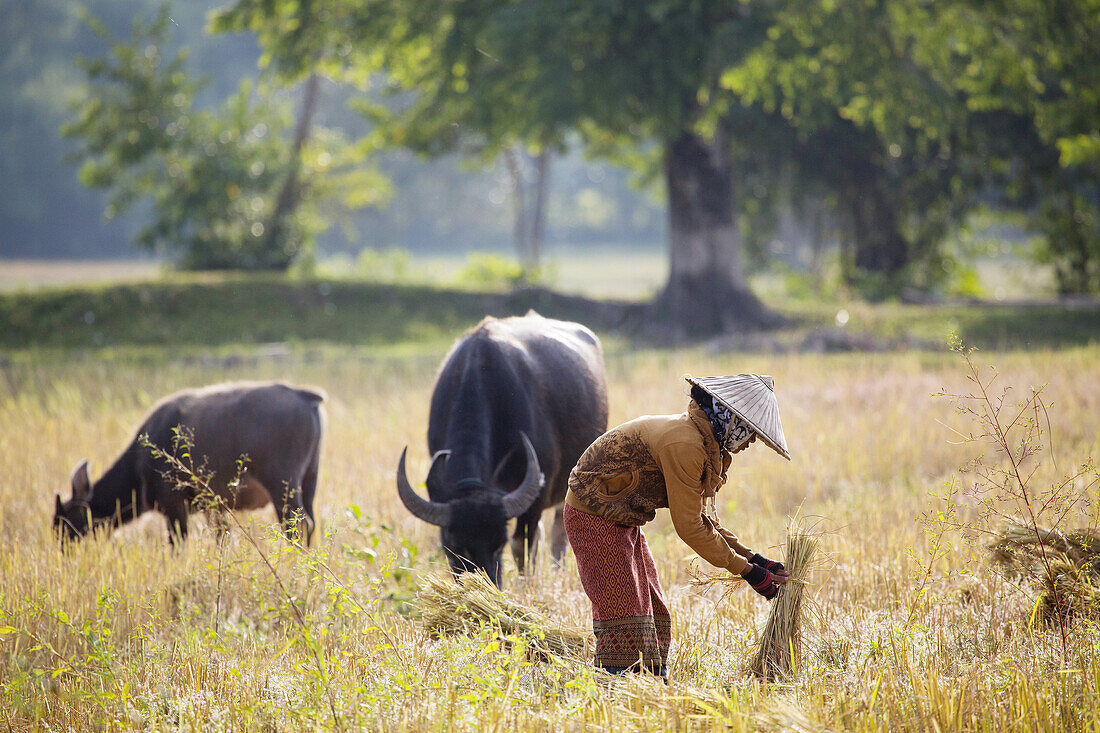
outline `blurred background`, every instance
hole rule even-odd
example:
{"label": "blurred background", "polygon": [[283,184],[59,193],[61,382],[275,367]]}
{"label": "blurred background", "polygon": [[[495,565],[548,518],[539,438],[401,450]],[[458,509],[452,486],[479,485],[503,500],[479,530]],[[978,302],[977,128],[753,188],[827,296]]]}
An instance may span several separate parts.
{"label": "blurred background", "polygon": [[535,285],[604,298],[653,299],[704,336],[769,322],[755,296],[846,297],[924,302],[948,299],[1029,300],[1100,291],[1100,131],[1100,21],[1093,3],[882,0],[878,2],[527,2],[242,0],[234,5],[161,0],[0,0],[0,281],[6,287],[187,270],[260,270],[375,279]]}

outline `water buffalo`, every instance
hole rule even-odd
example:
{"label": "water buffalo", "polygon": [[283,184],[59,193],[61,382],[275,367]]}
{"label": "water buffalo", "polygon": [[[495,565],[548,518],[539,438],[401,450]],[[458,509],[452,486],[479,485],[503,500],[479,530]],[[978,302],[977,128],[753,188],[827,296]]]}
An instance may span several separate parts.
{"label": "water buffalo", "polygon": [[[86,461],[81,462],[71,474],[72,498],[65,503],[57,495],[53,527],[65,537],[76,540],[95,526],[125,523],[152,508],[166,515],[172,541],[186,537],[188,516],[196,502],[196,490],[181,486],[179,473],[153,451],[150,445],[173,456],[184,451],[176,446],[177,427],[192,443],[188,452],[195,467],[213,475],[209,487],[233,509],[255,509],[272,502],[281,523],[288,532],[301,518],[307,543],[314,527],[312,504],[316,488],[323,419],[321,404],[326,397],[320,391],[293,387],[277,382],[223,384],[178,392],[163,399],[150,411],[126,449],[96,483],[90,484]],[[238,473],[238,459],[248,457],[238,485],[229,486]]]}
{"label": "water buffalo", "polygon": [[532,311],[523,317],[500,319],[489,317],[459,339],[442,364],[431,399],[427,441],[433,457],[426,481],[429,499],[422,498],[412,489],[405,472],[406,451],[402,452],[396,475],[399,496],[412,515],[441,528],[441,542],[453,573],[479,569],[500,586],[500,560],[507,537],[506,520],[517,518],[510,547],[520,572],[535,557],[541,533],[540,515],[545,508],[557,506],[551,540],[552,557],[559,562],[567,544],[561,512],[570,470],[588,445],[606,430],[608,413],[605,372],[599,340],[589,329],[579,324],[543,318]]}

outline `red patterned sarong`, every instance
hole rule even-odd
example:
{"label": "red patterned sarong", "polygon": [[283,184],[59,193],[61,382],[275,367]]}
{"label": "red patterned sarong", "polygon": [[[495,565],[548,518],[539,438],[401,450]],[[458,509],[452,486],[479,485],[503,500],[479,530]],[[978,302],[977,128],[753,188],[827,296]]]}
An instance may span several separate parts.
{"label": "red patterned sarong", "polygon": [[596,651],[595,664],[610,671],[643,670],[665,675],[671,634],[671,622],[653,559],[640,527],[620,525],[598,516],[584,513],[567,504],[564,508],[565,529],[576,557],[581,583],[592,604]]}

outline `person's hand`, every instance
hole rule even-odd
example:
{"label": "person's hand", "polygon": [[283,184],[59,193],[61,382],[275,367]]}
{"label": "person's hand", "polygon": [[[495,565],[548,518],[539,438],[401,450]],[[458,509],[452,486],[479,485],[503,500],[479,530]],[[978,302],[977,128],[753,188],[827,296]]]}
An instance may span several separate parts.
{"label": "person's hand", "polygon": [[775,561],[767,558],[755,552],[748,560],[750,563],[761,566],[768,570],[775,577],[775,581],[779,583],[787,583],[790,577],[790,573],[781,562]]}
{"label": "person's hand", "polygon": [[757,593],[769,600],[773,599],[778,593],[777,577],[771,573],[768,569],[761,565],[749,563],[741,573],[741,575]]}

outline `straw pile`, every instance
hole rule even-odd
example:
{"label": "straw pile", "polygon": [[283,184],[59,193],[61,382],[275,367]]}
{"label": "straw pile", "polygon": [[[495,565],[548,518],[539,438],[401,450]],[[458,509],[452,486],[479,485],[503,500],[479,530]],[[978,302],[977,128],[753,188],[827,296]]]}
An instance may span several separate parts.
{"label": "straw pile", "polygon": [[771,682],[790,679],[800,659],[802,634],[803,595],[809,573],[812,567],[818,543],[817,537],[795,522],[788,527],[784,565],[791,575],[790,580],[781,586],[779,594],[772,604],[767,622],[761,636],[759,648],[748,668],[755,675]]}
{"label": "straw pile", "polygon": [[1040,591],[1040,616],[1046,621],[1077,616],[1100,619],[1100,532],[1090,529],[1080,529],[1065,533],[1057,529],[1033,528],[1019,522],[1010,522],[1001,531],[991,550],[993,562],[1000,566],[1007,576],[1029,582]]}
{"label": "straw pile", "polygon": [[583,630],[555,623],[539,612],[510,600],[481,573],[462,573],[457,580],[424,573],[421,577],[417,600],[422,612],[422,623],[429,632],[437,637],[492,628],[503,638],[522,637],[536,653],[581,659],[587,659],[593,641],[591,635]]}

